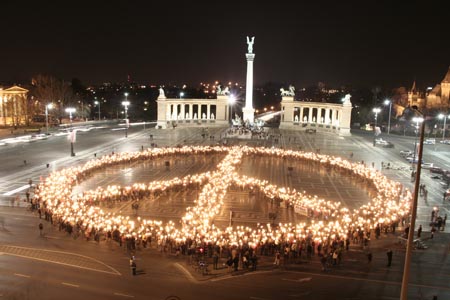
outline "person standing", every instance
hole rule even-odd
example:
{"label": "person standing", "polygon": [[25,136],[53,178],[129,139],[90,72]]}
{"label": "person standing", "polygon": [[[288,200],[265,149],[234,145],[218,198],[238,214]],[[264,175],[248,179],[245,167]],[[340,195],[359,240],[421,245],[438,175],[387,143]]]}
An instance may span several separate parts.
{"label": "person standing", "polygon": [[387,254],[388,262],[387,266],[389,267],[391,266],[393,253],[391,249],[388,249],[387,253],[385,254]]}
{"label": "person standing", "polygon": [[435,226],[433,223],[431,230],[431,235],[430,239],[433,239],[434,238],[434,234],[436,230]]}
{"label": "person standing", "polygon": [[218,269],[218,263],[219,257],[216,251],[214,251],[213,258],[213,269],[216,270]]}
{"label": "person standing", "polygon": [[443,227],[442,230],[446,229],[445,228],[447,218],[447,214],[446,213],[443,219],[443,225],[442,223]]}
{"label": "person standing", "polygon": [[368,262],[369,263],[371,263],[373,255],[372,257],[372,254],[370,250],[369,250],[367,254]]}
{"label": "person standing", "polygon": [[277,267],[280,263],[280,253],[278,250],[275,255],[275,258],[274,265],[277,265]]}
{"label": "person standing", "polygon": [[132,275],[136,275],[136,266],[135,257],[133,256],[131,256],[129,261],[130,267],[132,271]]}
{"label": "person standing", "polygon": [[40,236],[43,236],[43,224],[41,223],[39,223],[38,227],[40,232]]}
{"label": "person standing", "polygon": [[422,229],[422,225],[419,225],[419,227],[417,233],[417,237],[420,238],[421,237]]}

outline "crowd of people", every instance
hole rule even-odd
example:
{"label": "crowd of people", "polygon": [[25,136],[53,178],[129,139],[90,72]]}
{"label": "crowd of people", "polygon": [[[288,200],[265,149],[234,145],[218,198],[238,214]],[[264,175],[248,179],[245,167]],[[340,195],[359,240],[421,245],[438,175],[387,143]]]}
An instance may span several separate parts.
{"label": "crowd of people", "polygon": [[[353,163],[338,157],[289,150],[245,147],[197,147],[166,148],[110,155],[95,159],[82,166],[68,168],[53,173],[38,186],[32,199],[34,207],[50,222],[72,235],[81,235],[87,239],[116,241],[127,250],[133,250],[137,247],[145,248],[154,241],[160,251],[177,251],[183,254],[192,254],[198,249],[211,247],[211,251],[235,259],[237,254],[248,266],[252,266],[253,253],[273,254],[279,251],[287,260],[315,253],[334,256],[347,247],[347,241],[363,242],[375,227],[392,229],[408,215],[411,193],[375,170],[360,163]],[[270,156],[314,163],[320,167],[345,173],[360,178],[363,183],[374,187],[378,194],[368,203],[352,211],[339,203],[323,199],[285,187],[279,187],[262,180],[241,175],[236,172],[244,155]],[[95,172],[101,171],[109,166],[172,156],[211,155],[226,152],[226,157],[219,163],[217,170],[170,180],[145,183],[136,183],[130,186],[107,186],[73,195],[72,188]],[[256,189],[262,192],[269,198],[285,202],[292,206],[301,205],[310,212],[311,223],[266,225],[258,224],[254,228],[241,226],[222,228],[216,227],[212,221],[223,205],[224,195],[232,185],[245,189]],[[194,186],[201,189],[195,207],[188,207],[179,224],[119,215],[104,212],[100,206],[109,202],[133,201],[142,197],[154,196],[172,189],[186,189]]]}

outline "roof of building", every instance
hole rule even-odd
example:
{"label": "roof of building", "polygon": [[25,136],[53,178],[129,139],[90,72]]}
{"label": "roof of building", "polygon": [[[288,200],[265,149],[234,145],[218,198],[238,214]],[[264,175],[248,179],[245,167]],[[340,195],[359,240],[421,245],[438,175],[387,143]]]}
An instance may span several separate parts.
{"label": "roof of building", "polygon": [[444,83],[450,83],[450,66],[449,69],[447,73],[442,81]]}

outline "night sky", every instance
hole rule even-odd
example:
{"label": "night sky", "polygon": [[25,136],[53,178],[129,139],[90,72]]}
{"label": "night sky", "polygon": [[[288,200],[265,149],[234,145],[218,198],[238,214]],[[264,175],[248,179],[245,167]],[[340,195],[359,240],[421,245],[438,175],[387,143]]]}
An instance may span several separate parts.
{"label": "night sky", "polygon": [[186,0],[183,5],[173,1],[107,1],[56,1],[51,4],[36,1],[32,4],[21,4],[15,1],[3,2],[0,26],[2,32],[0,82],[28,83],[33,75],[41,73],[68,80],[77,77],[86,85],[107,82],[124,82],[129,74],[132,80],[141,83],[168,83],[197,85],[201,82],[234,81],[245,83],[246,63],[246,35],[255,36],[254,51],[256,55],[254,69],[255,85],[271,81],[306,86],[322,81],[328,86],[371,86],[378,85],[386,87],[411,86],[413,80],[417,81],[419,87],[433,86],[442,80],[450,65],[449,18],[443,2],[421,1],[415,4],[406,1],[401,5],[395,1],[335,1],[331,2],[313,1],[309,4],[278,1],[265,5],[260,1],[222,1],[218,3],[198,3]]}

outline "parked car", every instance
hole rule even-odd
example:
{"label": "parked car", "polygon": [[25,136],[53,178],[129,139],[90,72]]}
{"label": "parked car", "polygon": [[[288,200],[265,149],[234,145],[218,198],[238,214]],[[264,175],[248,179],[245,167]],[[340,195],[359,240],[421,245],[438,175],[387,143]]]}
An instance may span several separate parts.
{"label": "parked car", "polygon": [[[406,158],[409,163],[417,163],[418,161],[418,157],[416,157],[410,156]],[[421,161],[422,165],[424,163],[422,159],[422,163]]]}
{"label": "parked car", "polygon": [[446,171],[441,168],[436,166],[433,166],[429,168],[431,174],[432,173],[442,174]]}
{"label": "parked car", "polygon": [[400,156],[405,157],[411,156],[413,153],[412,151],[408,150],[401,150],[400,152]]}
{"label": "parked car", "polygon": [[424,142],[424,144],[428,145],[433,144],[437,143],[436,142],[436,140],[434,139],[426,139]]}
{"label": "parked car", "polygon": [[381,138],[377,138],[376,140],[375,138],[375,144],[382,145],[387,143],[387,141],[386,141]]}
{"label": "parked car", "polygon": [[421,167],[424,169],[429,169],[435,165],[432,163],[425,163],[423,161]]}
{"label": "parked car", "polygon": [[450,144],[450,140],[441,140],[440,143],[445,144]]}

